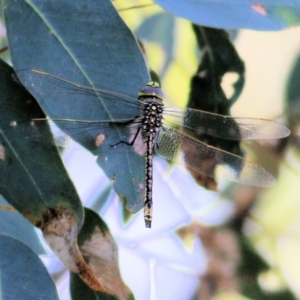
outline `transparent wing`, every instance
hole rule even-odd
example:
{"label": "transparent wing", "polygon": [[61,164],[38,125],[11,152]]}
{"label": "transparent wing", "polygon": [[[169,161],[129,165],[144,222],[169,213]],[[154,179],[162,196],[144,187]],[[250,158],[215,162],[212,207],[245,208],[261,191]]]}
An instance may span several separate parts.
{"label": "transparent wing", "polygon": [[166,108],[164,111],[164,120],[170,125],[174,124],[194,130],[198,134],[205,133],[217,137],[234,140],[247,140],[270,139],[282,138],[288,136],[290,133],[289,129],[285,126],[276,122],[270,120],[250,118],[234,118],[229,116],[225,116],[194,109],[185,108]]}
{"label": "transparent wing", "polygon": [[156,149],[156,153],[164,158],[184,165],[202,174],[218,179],[225,179],[231,181],[249,185],[266,187],[274,185],[276,181],[273,176],[261,167],[250,162],[240,157],[225,151],[207,145],[175,129],[170,128],[166,128],[161,131],[158,141],[158,146]]}
{"label": "transparent wing", "polygon": [[73,83],[64,79],[36,70],[20,70],[16,73],[26,87],[34,88],[39,100],[45,99],[46,101],[51,102],[52,105],[59,104],[62,110],[66,110],[71,117],[75,110],[79,110],[82,114],[88,108],[92,110],[93,114],[88,116],[90,120],[113,120],[119,118],[120,112],[121,110],[123,118],[134,118],[138,113],[141,107],[143,107],[144,103],[130,96],[110,91],[88,87]]}
{"label": "transparent wing", "polygon": [[[56,119],[34,119],[29,122],[24,122],[15,125],[13,129],[18,137],[24,138],[47,144],[53,144],[60,147],[66,147],[73,146],[73,141],[69,136],[79,136],[81,140],[79,142],[84,145],[86,145],[88,149],[96,149],[100,146],[102,151],[134,151],[140,155],[144,155],[145,152],[144,145],[141,134],[139,131],[140,123],[140,119],[120,119],[114,123],[106,121],[92,121],[78,120]],[[135,138],[135,143],[131,146],[127,145],[127,143],[131,143]],[[127,142],[125,143],[119,143],[120,141]],[[134,137],[138,133],[137,138]]]}

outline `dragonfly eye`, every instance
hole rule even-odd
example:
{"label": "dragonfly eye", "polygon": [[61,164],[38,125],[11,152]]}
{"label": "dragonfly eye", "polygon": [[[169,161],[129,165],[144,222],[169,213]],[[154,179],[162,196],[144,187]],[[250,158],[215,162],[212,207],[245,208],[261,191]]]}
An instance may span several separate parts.
{"label": "dragonfly eye", "polygon": [[138,97],[139,98],[153,97],[163,100],[164,96],[164,95],[157,82],[153,81],[149,81],[144,87],[139,90]]}
{"label": "dragonfly eye", "polygon": [[149,81],[149,83],[148,81],[146,85],[149,86],[157,88],[160,88],[160,84],[158,82],[154,81]]}

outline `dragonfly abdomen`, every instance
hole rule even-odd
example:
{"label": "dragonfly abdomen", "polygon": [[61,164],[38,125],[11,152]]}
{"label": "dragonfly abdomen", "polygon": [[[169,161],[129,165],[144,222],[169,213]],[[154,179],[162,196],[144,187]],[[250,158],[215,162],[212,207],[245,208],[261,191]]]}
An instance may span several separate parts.
{"label": "dragonfly abdomen", "polygon": [[153,178],[153,135],[151,135],[147,138],[146,145],[147,149],[146,154],[146,159],[145,180],[145,190],[144,209],[144,216],[146,228],[151,228],[152,216],[152,200]]}
{"label": "dragonfly abdomen", "polygon": [[144,99],[145,103],[143,111],[142,122],[142,134],[144,142],[146,146],[145,181],[145,187],[144,210],[144,216],[146,228],[151,228],[152,216],[152,210],[153,204],[152,200],[153,178],[153,150],[156,145],[160,130],[162,126],[162,117],[163,105],[160,99],[155,97],[153,98],[148,98]]}

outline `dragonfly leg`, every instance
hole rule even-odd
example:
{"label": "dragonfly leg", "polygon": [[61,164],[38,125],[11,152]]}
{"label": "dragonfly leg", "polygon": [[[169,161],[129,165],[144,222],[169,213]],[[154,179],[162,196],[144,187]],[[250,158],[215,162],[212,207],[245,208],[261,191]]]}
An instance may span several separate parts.
{"label": "dragonfly leg", "polygon": [[129,146],[132,146],[134,143],[137,137],[140,130],[140,127],[139,127],[133,139],[130,143],[126,141],[124,141],[122,140],[113,145],[110,145],[110,147],[114,147],[118,145],[123,143]]}

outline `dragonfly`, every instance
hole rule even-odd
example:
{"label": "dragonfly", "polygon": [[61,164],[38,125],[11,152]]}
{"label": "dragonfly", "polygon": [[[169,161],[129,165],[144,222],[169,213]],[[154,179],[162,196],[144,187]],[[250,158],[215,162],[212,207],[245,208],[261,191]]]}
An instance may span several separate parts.
{"label": "dragonfly", "polygon": [[[72,104],[75,98],[82,101],[82,110],[87,105],[95,105],[101,101],[104,110],[100,112],[95,111],[94,120],[85,120],[58,118],[41,118],[33,119],[23,132],[25,136],[42,142],[49,142],[61,147],[67,146],[73,134],[85,135],[98,147],[105,152],[110,151],[131,151],[143,157],[145,165],[144,204],[144,219],[146,228],[151,228],[153,208],[152,192],[153,188],[153,156],[156,154],[168,160],[179,163],[200,173],[218,179],[224,179],[250,185],[267,187],[275,184],[275,178],[262,167],[247,160],[242,157],[208,145],[202,141],[191,136],[189,132],[194,132],[198,134],[206,134],[228,140],[251,140],[284,138],[289,135],[289,129],[280,123],[265,119],[231,117],[189,108],[164,107],[164,94],[158,83],[154,81],[150,81],[143,87],[139,89],[137,98],[108,90],[98,89],[80,85],[38,70],[18,71],[18,76],[26,86],[30,85],[38,89],[45,84],[52,88],[49,95],[43,95],[68,110],[72,114]],[[52,132],[51,137],[47,132],[52,121],[63,131],[58,134]]]}

